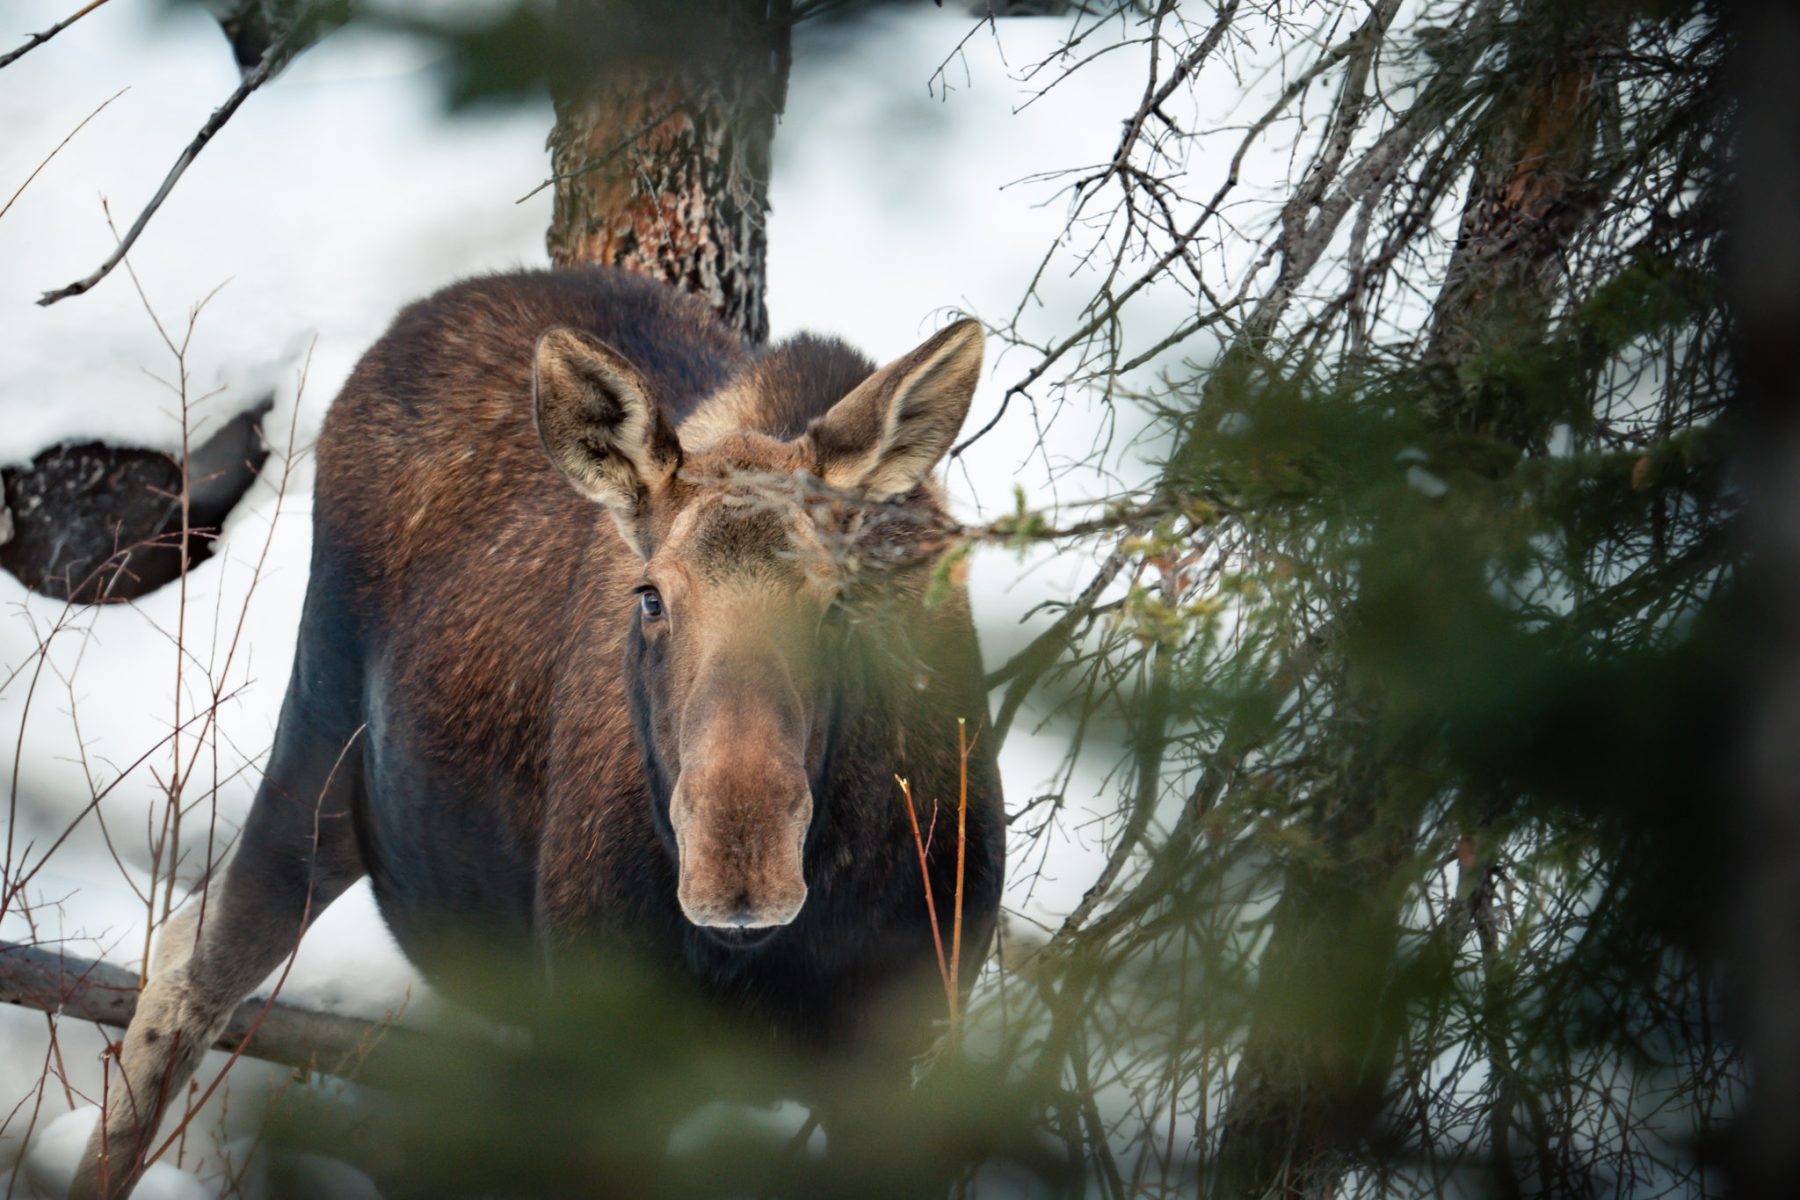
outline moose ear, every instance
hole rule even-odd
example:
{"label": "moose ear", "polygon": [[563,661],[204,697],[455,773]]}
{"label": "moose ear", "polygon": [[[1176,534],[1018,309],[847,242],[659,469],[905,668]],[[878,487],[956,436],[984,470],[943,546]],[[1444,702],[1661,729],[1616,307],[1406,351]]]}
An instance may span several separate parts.
{"label": "moose ear", "polygon": [[831,486],[865,491],[876,501],[904,494],[925,478],[949,449],[962,426],[980,376],[984,339],[980,323],[966,318],[937,333],[909,353],[880,369],[811,424],[808,431],[816,449],[819,475]]}
{"label": "moose ear", "polygon": [[551,462],[586,496],[607,506],[628,543],[643,554],[642,523],[652,500],[667,486],[682,462],[679,440],[651,396],[644,378],[627,359],[586,332],[557,327],[542,335],[536,346],[533,377],[535,417],[539,434]]}

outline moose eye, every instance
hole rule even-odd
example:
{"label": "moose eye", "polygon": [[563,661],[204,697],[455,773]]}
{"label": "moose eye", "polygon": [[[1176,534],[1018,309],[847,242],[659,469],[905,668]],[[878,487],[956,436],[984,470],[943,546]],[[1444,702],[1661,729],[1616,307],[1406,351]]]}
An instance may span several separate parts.
{"label": "moose eye", "polygon": [[661,596],[654,588],[646,588],[638,592],[640,612],[645,621],[653,621],[661,619],[664,615],[664,608]]}

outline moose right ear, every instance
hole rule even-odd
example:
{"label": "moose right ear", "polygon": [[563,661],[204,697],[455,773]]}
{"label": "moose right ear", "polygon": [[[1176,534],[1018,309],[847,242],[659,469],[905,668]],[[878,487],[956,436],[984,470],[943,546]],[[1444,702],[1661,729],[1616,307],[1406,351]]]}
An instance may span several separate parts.
{"label": "moose right ear", "polygon": [[809,426],[808,432],[818,458],[818,475],[833,487],[861,490],[877,501],[904,494],[927,477],[951,447],[965,419],[979,378],[984,340],[980,323],[966,318],[938,332],[908,354],[876,371]]}
{"label": "moose right ear", "polygon": [[571,328],[555,328],[544,334],[536,345],[533,376],[535,418],[539,435],[552,463],[586,496],[607,506],[626,540],[641,556],[645,551],[641,526],[653,499],[666,487],[682,463],[679,439],[650,394],[644,378],[627,359],[591,335]]}

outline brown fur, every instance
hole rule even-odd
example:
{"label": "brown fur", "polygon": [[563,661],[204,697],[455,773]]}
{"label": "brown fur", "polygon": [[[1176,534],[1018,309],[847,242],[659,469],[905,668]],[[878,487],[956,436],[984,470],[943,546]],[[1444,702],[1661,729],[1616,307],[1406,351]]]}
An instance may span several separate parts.
{"label": "brown fur", "polygon": [[[444,806],[484,805],[513,850],[533,863],[532,908],[540,931],[668,927],[670,890],[710,897],[709,878],[738,854],[746,877],[798,849],[786,799],[818,765],[824,721],[797,700],[776,704],[768,665],[798,611],[817,622],[832,598],[819,586],[795,590],[804,529],[782,550],[759,524],[732,510],[726,480],[751,475],[827,474],[833,464],[866,455],[881,435],[877,403],[893,394],[895,375],[836,342],[803,336],[756,357],[728,336],[701,306],[632,278],[593,272],[588,277],[629,294],[635,323],[572,319],[567,297],[538,275],[475,281],[414,307],[359,368],[332,413],[320,449],[319,525],[345,531],[380,684],[410,752],[438,771],[493,780],[479,795],[442,797]],[[859,748],[849,787],[869,812],[832,812],[856,846],[830,848],[910,899],[918,888],[892,775],[901,770],[933,801],[954,795],[954,718],[978,724],[985,712],[965,603],[959,594],[928,614],[919,603],[925,570],[885,581],[890,600],[912,605],[906,635],[930,679],[922,691],[911,680],[873,712],[847,712],[838,735]],[[605,512],[551,470],[530,416],[531,347],[556,326],[574,326],[633,366],[686,448],[678,475],[643,521],[647,566],[613,532]],[[738,697],[701,747],[711,760],[689,782],[716,777],[713,829],[698,840],[735,849],[684,858],[687,887],[658,845],[660,835],[621,663],[631,650],[633,588],[651,579],[663,586],[680,645],[737,643],[730,663],[676,659],[670,687]],[[989,763],[977,760],[981,836],[997,845],[998,794]],[[639,732],[663,743],[668,766],[680,772],[683,750],[667,715]],[[894,365],[910,368],[942,351],[955,326]],[[761,748],[782,737],[811,743],[779,764]],[[935,510],[937,490],[926,482],[907,497],[914,509]],[[784,660],[790,673],[819,669],[790,646]],[[771,884],[778,910],[795,900],[791,883]],[[904,541],[920,523],[893,519],[891,536]],[[817,686],[804,676],[781,685],[797,696]]]}

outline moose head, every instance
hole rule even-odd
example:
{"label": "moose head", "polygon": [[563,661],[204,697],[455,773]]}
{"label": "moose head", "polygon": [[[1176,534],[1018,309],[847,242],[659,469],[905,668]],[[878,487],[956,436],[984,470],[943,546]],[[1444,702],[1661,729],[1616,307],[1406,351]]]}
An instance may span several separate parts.
{"label": "moose head", "polygon": [[534,376],[536,420],[548,457],[576,488],[605,509],[644,567],[634,595],[617,598],[636,607],[627,665],[633,713],[664,836],[678,860],[678,902],[687,919],[729,945],[753,944],[795,919],[807,897],[805,853],[815,818],[815,787],[832,719],[831,686],[846,632],[839,621],[845,584],[834,553],[831,528],[807,505],[770,499],[781,483],[830,492],[839,511],[938,506],[930,476],[963,425],[980,372],[983,339],[979,323],[964,319],[857,383],[790,437],[757,413],[792,412],[782,370],[747,371],[705,402],[677,430],[643,374],[627,358],[588,334],[562,327],[544,334],[536,348]]}

